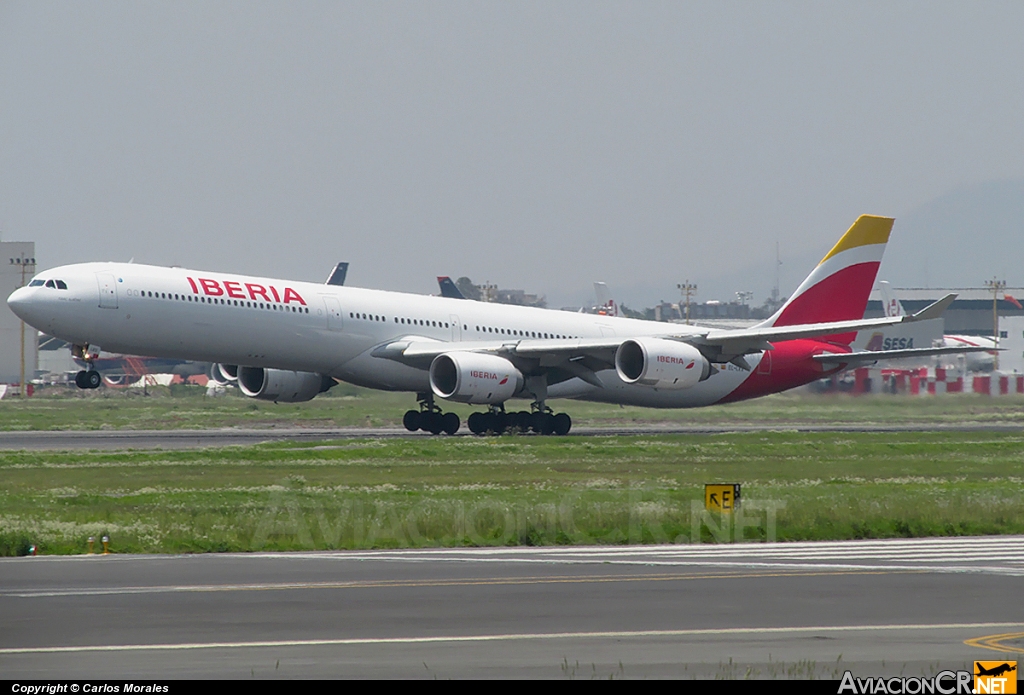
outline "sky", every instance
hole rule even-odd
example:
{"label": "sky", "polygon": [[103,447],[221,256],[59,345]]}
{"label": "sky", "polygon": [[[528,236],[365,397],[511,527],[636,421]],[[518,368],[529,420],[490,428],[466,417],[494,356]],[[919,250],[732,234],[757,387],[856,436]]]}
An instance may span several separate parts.
{"label": "sky", "polygon": [[896,286],[976,286],[996,273],[1021,286],[1019,214],[1024,212],[1024,2],[386,2],[244,2],[55,3],[0,1],[0,239],[34,241],[42,267],[89,260],[118,260],[321,281],[337,261],[350,261],[350,285],[437,294],[435,275],[453,275],[546,294],[552,307],[591,303],[593,280],[606,281],[619,301],[637,307],[678,297],[677,282],[697,283],[699,300],[731,298],[736,290],[752,290],[758,303],[775,283],[775,244],[779,244],[781,292],[791,291],[862,212],[898,218],[881,274]]}

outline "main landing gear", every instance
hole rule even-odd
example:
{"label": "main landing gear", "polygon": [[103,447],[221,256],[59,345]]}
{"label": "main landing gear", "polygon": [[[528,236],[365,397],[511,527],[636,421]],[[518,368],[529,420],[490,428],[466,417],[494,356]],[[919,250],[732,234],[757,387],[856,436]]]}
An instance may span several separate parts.
{"label": "main landing gear", "polygon": [[[569,433],[572,425],[570,416],[565,413],[556,413],[541,403],[533,403],[530,411],[506,413],[503,404],[491,405],[487,411],[471,413],[466,423],[472,433],[482,435],[490,433],[500,435],[509,432],[565,435]],[[416,394],[420,409],[407,411],[403,418],[403,424],[407,430],[413,432],[421,430],[437,435],[443,432],[453,436],[459,429],[461,424],[458,415],[454,413],[444,413],[434,402],[432,394]]]}
{"label": "main landing gear", "polygon": [[543,435],[567,435],[572,425],[570,416],[564,412],[556,414],[548,407],[536,403],[531,406],[532,411],[505,412],[503,405],[492,405],[487,412],[472,413],[466,421],[470,431],[476,434],[485,434],[489,432],[500,435],[506,432],[527,433],[531,431]]}
{"label": "main landing gear", "polygon": [[419,410],[408,410],[403,417],[403,424],[407,430],[412,431],[422,430],[437,435],[443,432],[453,436],[459,429],[461,425],[460,419],[456,413],[443,413],[440,408],[434,402],[432,394],[416,394],[419,402]]}

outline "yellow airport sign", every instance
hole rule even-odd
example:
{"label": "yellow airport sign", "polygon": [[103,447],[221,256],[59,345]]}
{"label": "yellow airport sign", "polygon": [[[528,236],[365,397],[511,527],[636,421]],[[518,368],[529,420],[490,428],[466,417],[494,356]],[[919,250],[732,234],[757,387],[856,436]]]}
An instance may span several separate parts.
{"label": "yellow airport sign", "polygon": [[734,509],[739,506],[741,494],[741,488],[740,484],[705,484],[705,508],[709,511],[721,513],[732,513]]}

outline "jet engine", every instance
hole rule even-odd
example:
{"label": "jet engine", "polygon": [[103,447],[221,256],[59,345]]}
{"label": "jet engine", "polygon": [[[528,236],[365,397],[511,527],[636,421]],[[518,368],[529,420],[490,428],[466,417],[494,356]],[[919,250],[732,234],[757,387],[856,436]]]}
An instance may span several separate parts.
{"label": "jet engine", "polygon": [[711,375],[711,365],[696,348],[689,344],[658,338],[642,338],[628,339],[619,345],[615,355],[615,364],[618,375],[625,383],[634,384],[669,390],[678,390],[690,388]]}
{"label": "jet engine", "polygon": [[430,385],[434,394],[443,399],[473,404],[501,404],[521,390],[524,383],[524,376],[509,360],[495,355],[470,352],[453,352],[439,355],[432,361],[429,373]]}
{"label": "jet engine", "polygon": [[252,367],[237,367],[237,384],[243,394],[255,399],[286,403],[308,401],[335,385],[335,381],[329,377],[314,373]]}
{"label": "jet engine", "polygon": [[238,377],[238,365],[228,365],[217,363],[212,363],[210,370],[210,378],[218,384],[224,386],[230,385],[237,381]]}

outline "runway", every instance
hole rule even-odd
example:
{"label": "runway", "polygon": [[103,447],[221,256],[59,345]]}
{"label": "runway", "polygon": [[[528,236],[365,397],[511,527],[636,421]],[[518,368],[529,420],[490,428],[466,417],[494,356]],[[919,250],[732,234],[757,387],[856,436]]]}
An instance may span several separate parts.
{"label": "runway", "polygon": [[933,673],[942,668],[961,668],[978,658],[1005,659],[1024,646],[1024,615],[1018,595],[1024,570],[1024,537],[696,546],[450,549],[236,555],[43,557],[0,560],[0,669],[8,678],[357,677],[793,677],[839,678],[848,667],[857,676]]}
{"label": "runway", "polygon": [[[111,430],[87,431],[0,431],[0,450],[66,450],[83,449],[106,450],[131,449],[183,449],[248,445],[276,441],[309,442],[343,439],[372,438],[413,438],[434,436],[423,432],[411,433],[402,428],[275,428],[253,429],[224,428],[203,430]],[[952,425],[942,424],[899,425],[883,424],[799,424],[765,423],[729,425],[664,425],[658,424],[621,426],[575,427],[568,437],[692,434],[719,434],[737,432],[785,431],[802,432],[1022,432],[1024,427],[1014,424],[965,423]],[[464,430],[455,437],[475,437]]]}

